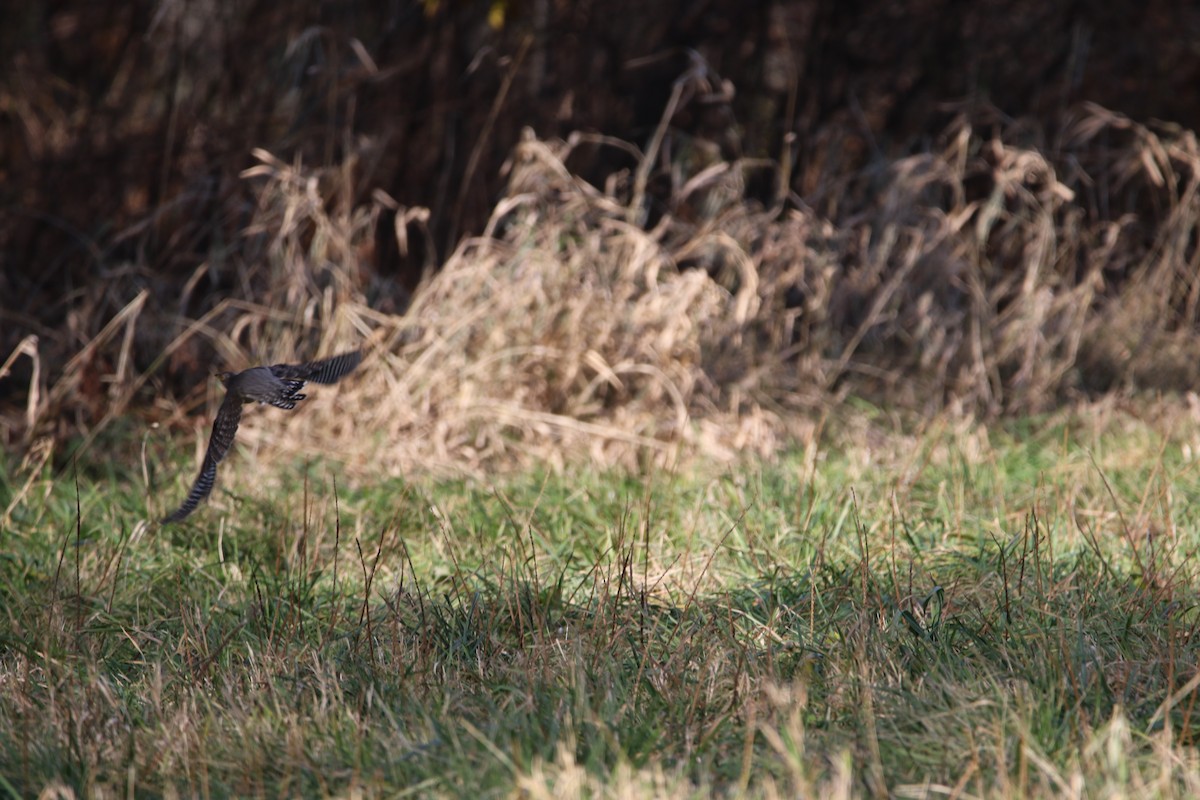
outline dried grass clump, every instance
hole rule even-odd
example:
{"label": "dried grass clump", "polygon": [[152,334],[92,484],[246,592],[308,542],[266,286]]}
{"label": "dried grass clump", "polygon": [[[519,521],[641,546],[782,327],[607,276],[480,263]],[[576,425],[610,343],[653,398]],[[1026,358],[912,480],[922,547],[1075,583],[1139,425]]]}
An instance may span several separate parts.
{"label": "dried grass clump", "polygon": [[[646,457],[662,462],[677,459],[682,448],[727,456],[746,447],[772,450],[780,427],[773,416],[720,390],[714,382],[712,355],[723,341],[738,342],[758,303],[752,279],[736,292],[728,292],[701,270],[678,270],[659,232],[646,232],[626,220],[627,209],[568,174],[562,162],[569,145],[526,139],[511,163],[511,193],[498,206],[483,236],[466,240],[418,290],[404,316],[375,312],[364,302],[372,287],[338,295],[338,301],[320,309],[309,302],[311,316],[335,320],[337,330],[359,330],[376,353],[350,391],[342,390],[335,401],[314,396],[306,419],[290,419],[291,440],[307,448],[313,430],[368,437],[341,452],[361,453],[361,464],[396,472],[418,467],[451,471],[535,460],[552,464],[584,456],[600,464],[631,463]],[[262,330],[260,315],[252,310],[238,324]],[[721,418],[722,425],[693,426],[698,411],[707,419]],[[271,191],[300,184],[280,173]]]}

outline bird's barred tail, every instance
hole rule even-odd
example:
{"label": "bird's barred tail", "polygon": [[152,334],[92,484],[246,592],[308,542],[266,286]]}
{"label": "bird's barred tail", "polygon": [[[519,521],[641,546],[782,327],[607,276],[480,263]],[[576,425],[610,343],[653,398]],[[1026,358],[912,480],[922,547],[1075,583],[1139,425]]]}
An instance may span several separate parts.
{"label": "bird's barred tail", "polygon": [[212,459],[206,458],[201,471],[185,501],[173,512],[161,520],[162,524],[178,522],[190,515],[196,508],[211,492],[215,482],[217,465]]}
{"label": "bird's barred tail", "polygon": [[200,471],[186,499],[175,511],[161,520],[162,525],[181,521],[193,512],[196,508],[212,491],[216,478],[218,465],[223,459],[234,441],[242,413],[242,400],[232,394],[227,394],[214,421],[213,428]]}

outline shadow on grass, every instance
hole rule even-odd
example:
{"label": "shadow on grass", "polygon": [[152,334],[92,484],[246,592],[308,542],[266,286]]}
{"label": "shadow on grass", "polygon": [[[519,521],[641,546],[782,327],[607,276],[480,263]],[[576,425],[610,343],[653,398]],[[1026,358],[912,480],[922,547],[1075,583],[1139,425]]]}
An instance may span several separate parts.
{"label": "shadow on grass", "polygon": [[81,793],[329,794],[358,787],[439,793],[507,792],[543,765],[569,762],[602,781],[622,768],[659,770],[688,791],[812,792],[834,780],[847,755],[853,764],[851,794],[924,781],[1023,780],[1021,791],[1050,792],[1055,781],[1031,759],[1065,766],[1117,716],[1142,738],[1129,757],[1151,753],[1155,733],[1170,729],[1177,747],[1192,748],[1196,734],[1194,580],[1150,559],[1135,573],[1112,566],[1098,548],[1055,557],[1036,517],[1009,540],[967,551],[834,558],[821,548],[807,564],[775,566],[714,591],[692,592],[644,578],[644,540],[617,527],[614,544],[585,566],[545,572],[520,536],[469,567],[460,562],[442,573],[415,568],[401,531],[429,520],[418,511],[372,539],[339,528],[264,529],[237,560],[135,531],[88,534],[86,521],[40,539],[26,536],[0,563],[1,751],[7,792],[22,797],[59,784]]}

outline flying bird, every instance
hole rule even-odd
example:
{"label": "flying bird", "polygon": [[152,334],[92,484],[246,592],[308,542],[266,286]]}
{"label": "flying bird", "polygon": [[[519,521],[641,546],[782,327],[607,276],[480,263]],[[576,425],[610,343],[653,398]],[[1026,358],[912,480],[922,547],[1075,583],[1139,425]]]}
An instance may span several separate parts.
{"label": "flying bird", "polygon": [[359,366],[362,357],[360,351],[353,351],[322,360],[297,365],[281,364],[254,367],[237,373],[223,372],[218,376],[227,390],[215,419],[207,450],[199,473],[187,497],[175,511],[161,520],[162,524],[177,522],[187,517],[211,492],[216,478],[217,468],[233,443],[240,422],[243,404],[256,402],[291,411],[306,395],[299,392],[307,382],[332,385]]}

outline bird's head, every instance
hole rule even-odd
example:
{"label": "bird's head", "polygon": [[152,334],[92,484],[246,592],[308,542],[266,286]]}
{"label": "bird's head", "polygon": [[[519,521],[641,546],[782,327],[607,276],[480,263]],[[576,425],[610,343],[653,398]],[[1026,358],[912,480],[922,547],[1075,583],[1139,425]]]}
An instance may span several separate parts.
{"label": "bird's head", "polygon": [[229,371],[223,371],[216,374],[218,378],[222,384],[227,386],[229,381],[236,373]]}

